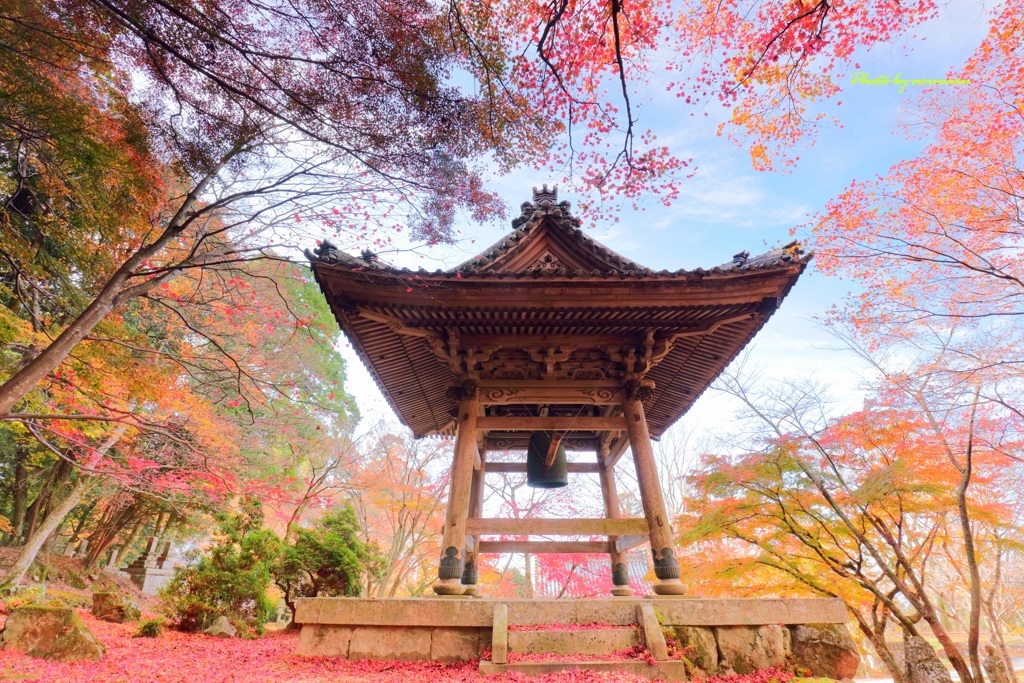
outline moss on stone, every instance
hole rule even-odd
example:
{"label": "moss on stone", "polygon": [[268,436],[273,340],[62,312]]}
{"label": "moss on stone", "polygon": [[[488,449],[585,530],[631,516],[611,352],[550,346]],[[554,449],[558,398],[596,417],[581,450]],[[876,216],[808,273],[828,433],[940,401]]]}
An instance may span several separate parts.
{"label": "moss on stone", "polygon": [[35,657],[56,661],[72,661],[85,659],[100,660],[106,648],[100,643],[73,609],[65,607],[28,606],[13,609],[6,622],[3,637],[3,648]]}

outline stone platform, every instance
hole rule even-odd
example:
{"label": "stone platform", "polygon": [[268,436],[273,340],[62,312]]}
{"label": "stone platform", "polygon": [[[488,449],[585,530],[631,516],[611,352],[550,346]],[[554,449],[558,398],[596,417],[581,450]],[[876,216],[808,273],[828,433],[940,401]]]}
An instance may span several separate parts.
{"label": "stone platform", "polygon": [[[548,599],[413,598],[403,599],[313,598],[297,600],[296,623],[303,625],[296,653],[307,656],[415,661],[463,661],[479,659],[481,672],[520,671],[524,673],[548,671],[558,663],[509,662],[508,654],[609,654],[643,643],[654,655],[657,665],[633,662],[566,662],[561,668],[593,668],[642,669],[667,680],[687,680],[681,661],[667,661],[665,631],[693,652],[691,674],[746,673],[759,668],[797,666],[809,669],[813,675],[840,679],[853,675],[860,658],[845,626],[846,612],[840,599],[768,599],[620,598]],[[602,623],[607,627],[580,631],[571,625]]]}

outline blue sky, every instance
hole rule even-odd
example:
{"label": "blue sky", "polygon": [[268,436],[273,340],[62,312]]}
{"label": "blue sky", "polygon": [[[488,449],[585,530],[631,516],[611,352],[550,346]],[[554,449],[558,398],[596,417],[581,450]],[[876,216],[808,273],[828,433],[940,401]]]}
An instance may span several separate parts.
{"label": "blue sky", "polygon": [[[943,78],[967,59],[985,34],[987,5],[963,0],[942,5],[937,18],[917,32],[925,38],[905,47],[883,47],[856,56],[861,68],[841,77],[841,106],[829,104],[822,110],[841,119],[842,128],[827,125],[818,133],[814,145],[797,151],[801,159],[793,173],[756,172],[746,151],[715,131],[728,112],[717,104],[708,105],[708,116],[689,116],[690,109],[654,86],[635,95],[640,104],[640,129],[650,128],[682,158],[693,157],[697,175],[684,182],[680,198],[669,209],[651,201],[644,212],[622,211],[619,223],[591,228],[590,235],[627,257],[654,269],[709,267],[723,263],[744,248],[755,254],[790,239],[790,230],[802,224],[855,179],[866,179],[885,172],[893,164],[916,155],[926,141],[909,139],[898,128],[898,122],[912,116],[919,88],[909,87],[901,94],[898,87],[850,83],[855,71],[865,71],[870,77]],[[812,266],[755,341],[750,361],[770,374],[812,376],[832,382],[847,408],[856,408],[861,397],[858,387],[864,372],[850,356],[830,349],[836,343],[813,321],[834,303],[840,303],[854,284],[818,274]],[[402,266],[448,267],[474,255],[511,229],[507,221],[484,226],[464,224],[460,244],[433,251],[424,259],[410,255],[384,257]],[[366,423],[384,417],[397,421],[352,350],[345,349],[349,370],[349,390],[355,395]],[[679,425],[684,429],[727,431],[732,407],[722,398],[706,393]],[[529,199],[531,187],[558,183],[558,179],[525,170],[498,179],[493,183],[512,208]],[[562,192],[559,199],[576,199]]]}

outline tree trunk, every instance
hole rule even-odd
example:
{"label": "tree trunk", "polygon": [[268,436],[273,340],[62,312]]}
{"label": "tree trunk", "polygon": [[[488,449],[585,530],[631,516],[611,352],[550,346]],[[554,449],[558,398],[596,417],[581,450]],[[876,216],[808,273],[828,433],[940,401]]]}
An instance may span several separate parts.
{"label": "tree trunk", "polygon": [[84,496],[95,485],[95,481],[92,477],[81,476],[71,488],[66,497],[53,510],[39,526],[35,533],[26,541],[14,563],[0,579],[0,592],[4,592],[18,585],[34,561],[43,544],[62,522],[67,515],[79,504]]}
{"label": "tree trunk", "polygon": [[118,294],[129,273],[122,269],[114,276],[81,315],[76,318],[49,346],[16,373],[0,387],[0,415],[9,413],[14,405],[28,393],[66,358],[78,343],[91,333],[97,324],[111,312],[118,302]]}
{"label": "tree trunk", "polygon": [[[114,513],[110,518],[98,525],[90,536],[90,547],[84,566],[86,570],[92,569],[115,541],[119,533],[135,518],[135,523],[121,547],[127,550],[142,525],[146,522],[148,515],[137,515],[141,506],[136,499],[130,504]],[[121,552],[121,560],[125,559],[125,553]]]}
{"label": "tree trunk", "polygon": [[56,542],[63,530],[66,520],[67,519],[61,521],[44,542],[41,550],[48,553],[54,552]]}
{"label": "tree trunk", "polygon": [[1002,659],[1009,678],[1014,683],[1019,681],[1004,637],[1001,620],[996,613],[995,602],[996,596],[1001,592],[1003,583],[1002,561],[1004,549],[1003,539],[996,533],[995,568],[990,590],[987,597],[983,601],[991,639],[994,643]]}
{"label": "tree trunk", "polygon": [[957,504],[964,544],[964,552],[969,570],[970,586],[970,608],[968,634],[968,653],[972,669],[977,681],[984,682],[980,654],[980,641],[981,585],[980,574],[975,549],[973,533],[970,521],[967,498],[967,493],[972,473],[972,443],[967,443],[965,465],[961,473],[961,480],[957,490]]}
{"label": "tree trunk", "polygon": [[86,507],[81,516],[73,526],[71,535],[68,541],[68,545],[72,545],[79,539],[87,521],[90,519],[99,499],[96,499]]}
{"label": "tree trunk", "polygon": [[27,470],[24,459],[28,456],[23,452],[19,452],[14,474],[14,480],[12,486],[12,494],[11,545],[16,545],[23,532],[27,506],[28,486]]}
{"label": "tree trunk", "polygon": [[54,494],[60,490],[62,486],[68,482],[74,470],[74,466],[66,460],[60,459],[53,467],[47,479],[36,498],[28,509],[27,529],[24,535],[26,539],[34,534],[39,520],[45,518],[49,511]]}
{"label": "tree trunk", "polygon": [[942,647],[944,652],[963,683],[983,683],[983,679],[976,679],[954,642],[942,624],[937,612],[926,595],[921,595],[922,611],[922,617],[929,626]]}
{"label": "tree trunk", "polygon": [[[0,593],[18,585],[34,561],[42,545],[53,531],[62,523],[66,517],[97,482],[96,478],[82,474],[72,486],[64,500],[50,512],[36,533],[28,537],[14,564],[0,579]],[[97,450],[98,454],[102,455],[109,451],[120,440],[128,426],[124,424],[119,424],[116,428]]]}
{"label": "tree trunk", "polygon": [[126,289],[125,286],[136,267],[159,252],[181,233],[196,202],[219,172],[242,149],[234,148],[193,187],[159,236],[150,244],[139,249],[126,259],[89,305],[49,346],[0,386],[0,415],[10,413],[14,405],[19,401],[62,362],[81,341],[115,308],[125,300],[145,293],[160,282],[174,276],[173,270],[161,277],[149,280]]}
{"label": "tree trunk", "polygon": [[877,634],[871,629],[861,625],[861,629],[869,639],[873,647],[883,662],[893,679],[894,683],[906,683],[906,673],[900,666],[891,650],[885,640],[883,635]]}
{"label": "tree trunk", "polygon": [[120,556],[119,561],[123,563],[127,563],[128,558],[131,553],[132,548],[142,534],[146,527],[145,518],[142,518],[133,528],[129,535],[121,546],[119,552]]}

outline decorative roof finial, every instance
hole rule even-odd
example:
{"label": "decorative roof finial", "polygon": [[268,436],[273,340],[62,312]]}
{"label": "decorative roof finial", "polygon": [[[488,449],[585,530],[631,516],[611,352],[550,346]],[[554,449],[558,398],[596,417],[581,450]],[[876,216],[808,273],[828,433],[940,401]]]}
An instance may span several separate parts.
{"label": "decorative roof finial", "polygon": [[553,203],[557,203],[557,185],[553,186],[550,190],[545,183],[540,191],[536,187],[532,188],[534,204],[537,204],[544,200],[549,201]]}

